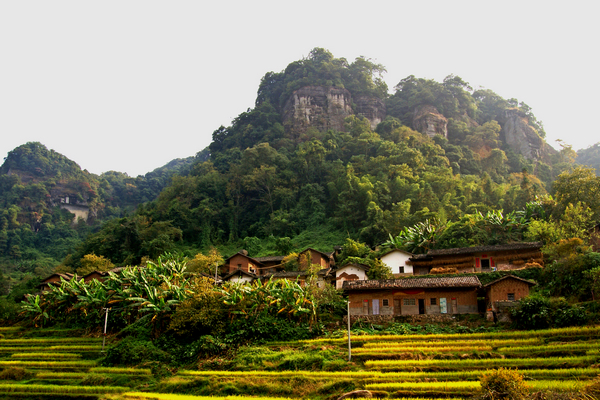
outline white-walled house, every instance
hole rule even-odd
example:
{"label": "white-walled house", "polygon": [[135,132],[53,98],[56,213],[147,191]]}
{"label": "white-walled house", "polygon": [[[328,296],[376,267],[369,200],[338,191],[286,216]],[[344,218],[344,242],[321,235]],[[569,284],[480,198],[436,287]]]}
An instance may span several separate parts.
{"label": "white-walled house", "polygon": [[413,269],[412,265],[406,264],[413,255],[413,254],[408,252],[396,249],[393,249],[381,256],[380,257],[382,263],[391,268],[393,274],[398,275],[398,274],[407,275],[413,275]]}
{"label": "white-walled house", "polygon": [[368,278],[366,274],[370,267],[364,264],[352,263],[347,263],[341,267],[336,270],[335,278],[336,282],[336,289],[341,289],[345,281],[367,280]]}
{"label": "white-walled house", "polygon": [[254,281],[257,277],[255,274],[247,272],[241,269],[239,269],[223,277],[223,281],[229,281],[239,283],[250,283]]}

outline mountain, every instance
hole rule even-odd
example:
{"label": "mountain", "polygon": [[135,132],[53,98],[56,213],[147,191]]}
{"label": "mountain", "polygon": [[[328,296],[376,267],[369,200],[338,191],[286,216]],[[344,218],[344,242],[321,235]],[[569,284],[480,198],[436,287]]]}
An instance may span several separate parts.
{"label": "mountain", "polygon": [[[391,95],[380,76],[385,68],[360,56],[353,62],[334,57],[328,50],[316,48],[304,59],[290,63],[284,71],[266,73],[260,83],[254,108],[241,113],[228,127],[221,126],[214,132],[207,159],[196,159],[186,175],[176,176],[154,201],[145,204],[133,215],[90,236],[83,247],[73,254],[69,265],[77,268],[77,260],[91,252],[110,258],[114,263],[137,262],[155,251],[179,249],[191,256],[211,246],[218,246],[226,252],[245,247],[251,256],[276,254],[306,245],[325,251],[351,237],[373,246],[398,233],[402,228],[428,219],[457,220],[468,214],[498,210],[508,212],[522,209],[526,203],[548,192],[554,179],[572,165],[567,150],[556,151],[545,142],[543,128],[528,105],[515,99],[504,99],[490,90],[474,90],[459,77],[450,75],[441,82],[408,76],[398,84]],[[161,237],[149,227],[148,222],[163,223],[166,234]],[[129,238],[125,244],[113,238]]]}
{"label": "mountain", "polygon": [[598,176],[600,173],[600,142],[595,144],[585,149],[581,149],[577,151],[577,157],[575,161],[577,164],[587,166],[595,169]]}
{"label": "mountain", "polygon": [[[98,176],[81,169],[79,165],[53,150],[48,150],[42,143],[30,142],[11,150],[0,169],[0,271],[20,273],[32,272],[38,269],[39,273],[47,272],[57,264],[94,229],[98,228],[105,221],[132,213],[140,203],[153,200],[163,188],[167,186],[172,176],[179,173],[186,174],[196,157],[176,160],[141,177],[132,178],[123,173],[108,172]],[[200,159],[207,157],[205,152],[199,154]]]}

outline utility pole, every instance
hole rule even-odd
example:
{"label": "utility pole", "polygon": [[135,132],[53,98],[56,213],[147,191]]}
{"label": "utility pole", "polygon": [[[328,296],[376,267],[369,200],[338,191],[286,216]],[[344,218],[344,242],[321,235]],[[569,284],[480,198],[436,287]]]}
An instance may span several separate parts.
{"label": "utility pole", "polygon": [[107,333],[107,329],[108,313],[110,309],[108,308],[104,308],[105,312],[105,316],[104,327],[103,337],[102,352],[104,352],[105,346],[106,337]]}
{"label": "utility pole", "polygon": [[347,304],[347,320],[348,340],[348,360],[350,363],[351,359],[351,330],[350,311],[350,301],[348,301]]}

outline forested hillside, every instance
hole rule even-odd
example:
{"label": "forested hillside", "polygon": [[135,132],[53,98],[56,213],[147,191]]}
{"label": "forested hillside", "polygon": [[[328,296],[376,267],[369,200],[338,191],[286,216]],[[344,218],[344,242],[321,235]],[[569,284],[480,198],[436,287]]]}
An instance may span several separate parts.
{"label": "forested hillside", "polygon": [[174,173],[186,173],[194,158],[176,160],[143,176],[130,177],[122,173],[111,171],[98,176],[81,169],[77,164],[53,150],[48,150],[42,143],[27,143],[11,151],[0,168],[0,272],[16,280],[31,273],[40,276],[47,275],[92,232],[99,229],[103,222],[133,213],[138,204],[153,200],[169,182]]}
{"label": "forested hillside", "polygon": [[[504,99],[489,89],[473,90],[465,80],[451,74],[441,82],[408,76],[390,92],[381,75],[386,68],[362,57],[351,63],[317,47],[304,59],[290,63],[284,71],[266,73],[258,89],[255,107],[239,114],[229,126],[216,129],[210,146],[194,158],[135,179],[115,171],[94,177],[66,160],[47,165],[27,164],[24,160],[61,158],[40,144],[26,144],[11,153],[2,168],[2,235],[6,238],[0,245],[7,266],[37,264],[46,248],[38,243],[43,236],[53,249],[51,267],[63,256],[66,268],[79,269],[84,256],[92,253],[117,265],[137,264],[145,257],[154,258],[166,251],[181,251],[190,257],[215,245],[225,254],[245,247],[253,255],[283,254],[308,246],[328,251],[349,237],[374,247],[414,224],[434,221],[440,226],[490,212],[502,215],[525,210],[528,203],[539,200],[549,216],[562,214],[570,201],[593,201],[584,194],[570,196],[565,192],[577,186],[577,176],[597,184],[583,169],[579,175],[571,175],[575,153],[567,144],[558,152],[545,143],[543,126],[528,105],[515,99]],[[52,189],[62,185],[90,207],[96,221],[109,220],[99,229],[91,229],[89,223],[72,225],[72,215],[51,207]],[[32,229],[32,212],[44,213],[38,233]],[[562,172],[564,185],[558,194],[553,183]],[[500,239],[523,240],[522,233]],[[336,126],[338,116],[343,117],[341,129],[330,128]],[[25,152],[45,154],[28,157],[18,156]],[[57,226],[67,233],[58,236]],[[81,186],[68,187],[69,181]],[[28,248],[30,253],[14,250]]]}

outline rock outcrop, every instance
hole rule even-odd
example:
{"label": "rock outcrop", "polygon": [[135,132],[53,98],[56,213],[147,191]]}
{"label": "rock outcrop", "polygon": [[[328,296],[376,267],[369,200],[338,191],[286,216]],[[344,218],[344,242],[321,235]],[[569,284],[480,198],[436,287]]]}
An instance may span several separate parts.
{"label": "rock outcrop", "polygon": [[357,96],[354,101],[356,106],[356,114],[363,116],[370,121],[371,129],[374,131],[378,124],[384,120],[386,116],[386,107],[384,101],[378,98],[369,96]]}
{"label": "rock outcrop", "polygon": [[428,105],[423,105],[416,108],[413,117],[413,128],[418,131],[432,138],[437,134],[447,137],[447,127],[448,121],[434,106]]}
{"label": "rock outcrop", "polygon": [[[351,93],[346,89],[336,87],[314,86],[307,86],[295,91],[286,102],[283,111],[283,120],[287,130],[293,137],[297,137],[304,133],[310,128],[315,128],[320,131],[331,129],[343,131],[345,118],[351,115],[360,115],[366,117],[370,122],[372,130],[386,117],[385,103],[380,99],[366,96],[360,96],[353,100]],[[353,101],[356,105],[353,110]]]}
{"label": "rock outcrop", "polygon": [[538,160],[542,154],[542,151],[545,143],[534,128],[529,125],[527,118],[520,115],[518,109],[510,109],[505,111],[502,123],[502,129],[501,133],[505,142],[515,153],[523,155],[526,158],[532,160]]}

